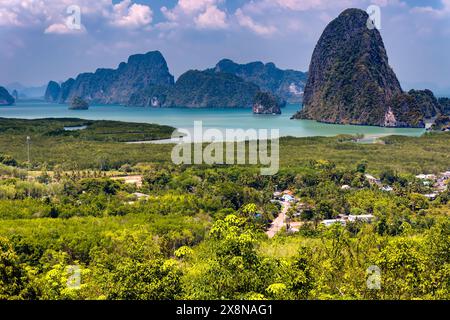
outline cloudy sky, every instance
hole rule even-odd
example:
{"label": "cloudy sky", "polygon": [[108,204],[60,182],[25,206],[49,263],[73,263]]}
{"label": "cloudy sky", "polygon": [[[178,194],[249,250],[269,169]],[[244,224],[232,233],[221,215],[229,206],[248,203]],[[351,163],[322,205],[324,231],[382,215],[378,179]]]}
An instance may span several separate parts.
{"label": "cloudy sky", "polygon": [[[47,83],[50,79],[60,81],[84,71],[93,71],[99,67],[115,67],[130,55],[159,49],[165,56],[171,72],[177,77],[190,68],[203,69],[215,65],[218,60],[226,57],[242,63],[257,60],[274,62],[280,67],[307,71],[313,49],[325,26],[345,8],[354,7],[366,10],[369,5],[376,4],[381,8],[381,30],[391,63],[405,89],[413,87],[421,88],[428,87],[443,93],[450,93],[450,0],[212,0],[13,0],[0,0],[0,85],[18,81],[27,85],[38,85]],[[81,9],[79,28],[71,8],[74,4]]]}

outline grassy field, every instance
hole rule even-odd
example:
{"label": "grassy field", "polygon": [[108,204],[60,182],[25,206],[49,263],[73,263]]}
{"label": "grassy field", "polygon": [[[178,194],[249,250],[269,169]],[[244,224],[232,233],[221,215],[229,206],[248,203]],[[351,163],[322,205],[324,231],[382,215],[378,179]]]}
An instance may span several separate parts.
{"label": "grassy field", "polygon": [[[66,170],[77,169],[119,168],[122,164],[153,163],[169,163],[173,145],[147,144],[126,144],[122,141],[162,139],[170,136],[174,128],[164,126],[106,121],[89,121],[77,119],[53,119],[31,120],[0,119],[0,153],[9,155],[21,162],[25,162],[27,158],[26,136],[31,136],[31,161],[37,166],[45,162],[50,166],[61,164]],[[371,171],[377,172],[389,167],[399,172],[406,173],[436,172],[450,169],[450,133],[430,133],[420,137],[393,136],[384,138],[384,144],[362,144],[353,142],[349,137],[340,137],[282,138],[280,145],[280,160],[282,168],[304,167],[309,161],[320,159],[332,161],[342,168],[353,168],[359,161],[366,160]],[[87,129],[78,131],[64,131],[64,126],[74,126],[83,124],[88,125]]]}

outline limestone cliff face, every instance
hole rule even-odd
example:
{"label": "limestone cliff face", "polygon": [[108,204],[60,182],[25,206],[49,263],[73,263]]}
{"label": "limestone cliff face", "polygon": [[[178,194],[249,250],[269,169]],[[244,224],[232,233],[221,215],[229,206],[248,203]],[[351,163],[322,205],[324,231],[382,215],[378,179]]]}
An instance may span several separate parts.
{"label": "limestone cliff face", "polygon": [[0,106],[7,106],[11,105],[15,103],[15,101],[14,97],[10,95],[8,91],[3,87],[0,86]]}
{"label": "limestone cliff face", "polygon": [[160,52],[156,51],[145,54],[134,55],[129,58],[127,63],[121,63],[117,69],[99,69],[94,73],[81,73],[75,79],[71,78],[59,85],[53,81],[49,82],[45,97],[48,102],[69,103],[77,97],[91,104],[99,103],[104,104],[119,104],[131,106],[156,107],[182,107],[195,108],[210,107],[251,108],[256,94],[259,90],[258,86],[231,73],[191,70],[180,76],[175,84],[173,76],[169,72],[166,61]]}
{"label": "limestone cliff face", "polygon": [[388,110],[385,116],[385,121],[384,126],[391,127],[425,127],[425,120],[427,119],[432,120],[439,116],[443,111],[443,107],[438,101],[438,100],[430,90],[411,90],[407,93],[403,93],[397,94],[390,100]]}
{"label": "limestone cliff face", "polygon": [[[397,77],[389,65],[386,51],[379,30],[367,28],[368,14],[360,9],[347,9],[327,26],[316,46],[311,61],[304,97],[304,108],[294,118],[311,119],[329,123],[386,126],[423,126],[423,120],[416,110],[410,110],[408,103],[410,99],[405,97],[400,97],[403,93]],[[392,105],[393,98],[396,98],[397,105]]]}
{"label": "limestone cliff face", "polygon": [[227,59],[223,59],[211,71],[218,72],[230,73],[242,78],[246,81],[254,83],[259,86],[261,90],[269,92],[290,103],[297,103],[302,101],[303,97],[303,92],[307,78],[307,74],[303,72],[292,70],[283,70],[278,68],[275,64],[271,63],[265,64],[259,61],[246,64],[239,64]]}
{"label": "limestone cliff face", "polygon": [[156,107],[175,107],[198,108],[251,108],[253,103],[254,98],[259,91],[259,87],[232,74],[224,73],[217,73],[206,71],[190,70],[180,76],[174,86],[160,86],[148,88],[138,92],[130,97],[129,105],[135,106]]}
{"label": "limestone cliff face", "polygon": [[234,108],[251,108],[254,98],[259,91],[259,87],[253,83],[247,82],[240,78],[232,74],[224,73],[216,73],[205,71],[190,70],[179,77],[173,89],[169,91],[165,101],[164,106],[169,107],[187,107],[192,108],[211,107],[215,108],[219,107]]}
{"label": "limestone cliff face", "polygon": [[[122,62],[117,69],[98,69],[93,73],[83,73],[79,75],[74,79],[69,79],[61,85],[58,96],[56,100],[61,103],[71,102],[75,97],[79,97],[90,103],[115,104],[127,104],[131,96],[141,90],[149,87],[163,85],[174,85],[174,78],[169,72],[166,61],[159,51],[154,51],[143,54],[139,54],[130,56],[127,63]],[[54,82],[50,82],[47,88],[47,93],[46,97],[48,101],[53,101],[55,94],[58,90]]]}
{"label": "limestone cliff face", "polygon": [[47,86],[47,88],[44,96],[46,101],[49,102],[58,102],[59,97],[61,89],[60,85],[56,82],[54,81],[50,81]]}

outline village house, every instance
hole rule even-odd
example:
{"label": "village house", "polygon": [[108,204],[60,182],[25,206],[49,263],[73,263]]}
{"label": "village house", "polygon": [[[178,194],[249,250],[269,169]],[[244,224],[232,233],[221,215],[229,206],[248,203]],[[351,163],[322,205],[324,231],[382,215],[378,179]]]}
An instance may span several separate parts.
{"label": "village house", "polygon": [[150,196],[149,195],[137,192],[133,193],[133,195],[138,199],[148,199]]}
{"label": "village house", "polygon": [[328,227],[336,223],[339,223],[344,226],[349,222],[356,222],[358,221],[366,223],[371,223],[375,218],[375,216],[371,214],[367,214],[365,215],[339,215],[338,218],[334,219],[327,219],[322,221],[321,224],[326,225],[324,226]]}
{"label": "village house", "polygon": [[286,194],[282,196],[282,200],[286,202],[294,202],[295,200],[295,199],[292,195],[288,195]]}
{"label": "village house", "polygon": [[432,200],[436,199],[438,195],[438,194],[444,192],[448,189],[448,185],[450,181],[450,171],[445,171],[447,172],[443,172],[438,175],[432,174],[420,174],[416,176],[417,179],[422,180],[424,185],[427,186],[432,186],[434,190],[433,191],[435,192],[423,195]]}
{"label": "village house", "polygon": [[437,176],[433,174],[420,174],[416,176],[416,178],[422,180],[426,180],[435,181],[437,178]]}
{"label": "village house", "polygon": [[282,192],[275,192],[274,195],[273,193],[274,199],[285,202],[289,202],[291,203],[296,201],[296,199],[294,196],[294,195],[293,191],[290,190],[286,190]]}

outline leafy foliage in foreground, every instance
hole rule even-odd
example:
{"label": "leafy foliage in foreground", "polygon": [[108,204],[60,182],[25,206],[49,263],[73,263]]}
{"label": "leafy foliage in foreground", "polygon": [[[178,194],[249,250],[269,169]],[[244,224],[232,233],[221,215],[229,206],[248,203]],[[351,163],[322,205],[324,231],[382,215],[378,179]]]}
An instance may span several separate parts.
{"label": "leafy foliage in foreground", "polygon": [[[0,147],[8,153],[0,156],[0,299],[450,299],[450,277],[450,195],[447,190],[432,201],[422,195],[433,191],[414,177],[416,173],[429,173],[449,169],[449,134],[427,134],[420,138],[394,137],[384,138],[385,144],[363,145],[352,142],[350,137],[294,139],[286,138],[281,141],[282,168],[276,176],[261,176],[258,168],[241,166],[174,166],[166,163],[172,146],[160,145],[130,145],[114,142],[84,141],[79,135],[46,136],[46,121],[17,131],[12,125],[0,133]],[[271,200],[275,189],[291,189],[305,207],[300,216],[287,215],[300,225],[296,234],[281,231],[275,238],[269,240],[264,232],[282,208]],[[319,223],[323,220],[348,215],[372,214],[373,224],[355,223],[327,228]],[[33,172],[23,168],[24,149],[5,141],[23,141],[24,134],[32,135]],[[381,290],[372,290],[367,287],[368,269],[375,265],[381,270]],[[378,175],[382,183],[392,186],[392,192],[387,192],[369,184],[363,175],[367,172]],[[142,176],[142,186],[127,184],[110,176],[131,174]],[[78,270],[81,284],[73,286],[74,270]],[[102,161],[91,160],[99,155],[105,156]]]}
{"label": "leafy foliage in foreground", "polygon": [[[449,299],[449,253],[450,248],[449,197],[447,192],[432,202],[417,193],[424,188],[411,176],[388,171],[382,173],[383,179],[393,184],[395,191],[390,193],[370,187],[362,177],[370,162],[361,163],[351,170],[340,169],[325,160],[311,163],[300,171],[296,169],[283,170],[277,177],[261,177],[255,168],[190,168],[158,166],[141,167],[144,178],[141,188],[85,172],[69,173],[26,181],[12,177],[0,182],[0,298],[5,299],[414,299]],[[276,185],[293,190],[308,207],[300,218],[304,223],[297,234],[282,233],[268,240],[264,232],[281,208],[269,201]],[[377,218],[373,224],[351,224],[327,228],[317,223],[323,219],[349,214],[372,214]],[[382,270],[381,290],[369,290],[366,285],[368,268],[374,264]],[[69,287],[75,265],[82,279],[79,287]],[[139,200],[136,190],[149,196]],[[341,190],[344,183],[352,186],[352,190]]]}

